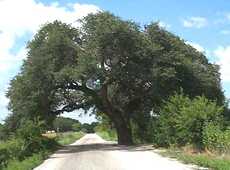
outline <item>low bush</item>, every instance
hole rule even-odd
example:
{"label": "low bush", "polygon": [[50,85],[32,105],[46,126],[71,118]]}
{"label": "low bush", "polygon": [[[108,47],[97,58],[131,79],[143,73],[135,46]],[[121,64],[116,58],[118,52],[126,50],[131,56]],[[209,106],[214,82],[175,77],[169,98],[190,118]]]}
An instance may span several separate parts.
{"label": "low bush", "polygon": [[27,157],[31,156],[35,153],[38,153],[43,151],[52,150],[56,148],[57,144],[55,140],[52,140],[41,136],[41,131],[42,133],[41,127],[41,123],[30,121],[24,121],[22,126],[17,130],[17,134],[12,138],[0,144],[0,169],[7,166],[9,162],[9,161],[14,160],[22,161],[23,160]]}
{"label": "low bush", "polygon": [[167,146],[174,145],[183,146],[187,144],[194,144],[200,147],[202,146],[202,142],[203,128],[206,123],[211,121],[216,122],[221,121],[221,113],[223,112],[223,108],[218,106],[215,102],[209,100],[202,96],[202,97],[199,96],[193,99],[188,98],[182,94],[177,94],[171,97],[170,97],[161,110],[159,115],[156,119],[157,124],[155,132],[155,142],[160,145]]}
{"label": "low bush", "polygon": [[30,156],[34,154],[34,153],[38,153],[44,151],[50,151],[55,149],[57,145],[56,141],[45,138],[41,138],[37,144],[39,144],[39,146],[36,146],[36,150],[31,147],[34,146],[35,143],[34,142],[32,146],[31,143],[32,142],[27,142],[21,139],[12,139],[5,142],[1,143],[0,148],[0,169],[7,166],[10,161],[15,160],[21,161]]}
{"label": "low bush", "polygon": [[23,157],[27,156],[31,156],[34,153],[38,153],[38,152],[52,148],[53,148],[57,145],[54,139],[50,139],[46,137],[43,137],[42,134],[44,132],[43,128],[44,126],[44,122],[35,120],[36,121],[27,120],[25,121],[24,121],[20,128],[20,129],[17,130],[17,134],[16,135],[17,139],[19,139],[23,141],[22,149],[22,153]]}
{"label": "low bush", "polygon": [[106,131],[97,131],[96,134],[97,134],[104,139],[110,141],[117,141],[117,135],[115,130],[108,130]]}
{"label": "low bush", "polygon": [[0,148],[0,169],[8,164],[9,160],[17,158],[20,158],[21,156],[22,148],[21,146],[23,145],[23,141],[21,140],[20,140],[13,139],[9,140],[5,142],[1,143]]}
{"label": "low bush", "polygon": [[99,123],[98,122],[97,126],[95,126],[94,130],[96,133],[97,134],[104,139],[110,141],[116,141],[117,139],[117,134],[115,128],[113,128],[111,124],[112,124],[108,118],[109,117],[107,117],[103,115],[104,116],[100,117],[101,119]]}
{"label": "low bush", "polygon": [[[158,153],[162,154],[161,155],[173,158],[175,158],[185,163],[194,164],[203,167],[208,168],[211,170],[229,170],[230,164],[230,159],[227,157],[216,155],[212,154],[212,155],[206,153],[194,154],[188,153],[180,149],[170,148]],[[196,169],[203,169],[201,168],[193,168]]]}
{"label": "low bush", "polygon": [[3,168],[3,170],[31,170],[35,167],[39,165],[50,153],[48,152],[41,152],[37,153],[32,155],[33,156],[28,157],[22,161],[16,159],[14,160],[10,160],[7,167]]}
{"label": "low bush", "polygon": [[203,141],[204,147],[208,150],[212,152],[227,153],[229,154],[230,152],[230,129],[227,129],[223,130],[219,125],[212,123],[207,123],[203,130]]}

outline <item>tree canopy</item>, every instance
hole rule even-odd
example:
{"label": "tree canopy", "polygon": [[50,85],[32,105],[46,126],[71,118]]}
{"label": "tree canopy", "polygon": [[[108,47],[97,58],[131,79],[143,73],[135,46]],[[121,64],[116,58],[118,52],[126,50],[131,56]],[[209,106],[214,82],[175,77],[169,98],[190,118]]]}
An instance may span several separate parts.
{"label": "tree canopy", "polygon": [[48,126],[56,116],[65,112],[70,112],[81,108],[87,111],[91,108],[96,115],[99,112],[107,115],[109,119],[113,122],[118,134],[118,143],[123,144],[132,144],[132,132],[130,120],[136,121],[139,126],[143,126],[143,122],[139,121],[149,117],[152,110],[156,112],[163,100],[168,98],[173,93],[183,88],[185,94],[192,98],[198,95],[203,95],[209,99],[216,100],[218,104],[223,104],[224,98],[220,83],[219,69],[217,65],[209,63],[205,56],[176,36],[160,27],[155,23],[148,25],[143,28],[137,24],[131,21],[126,21],[107,12],[98,12],[100,13],[87,15],[81,22],[81,27],[77,29],[67,24],[62,23],[58,21],[44,25],[28,44],[28,56],[23,65],[20,72],[12,81],[7,95],[10,99],[9,107],[13,114],[22,117],[32,118],[38,116],[47,121]]}

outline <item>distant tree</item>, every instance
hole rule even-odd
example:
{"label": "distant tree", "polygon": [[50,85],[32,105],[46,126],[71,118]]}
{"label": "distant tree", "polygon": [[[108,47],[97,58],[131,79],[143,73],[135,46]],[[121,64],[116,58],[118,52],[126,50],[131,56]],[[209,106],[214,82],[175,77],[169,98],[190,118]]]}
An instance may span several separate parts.
{"label": "distant tree", "polygon": [[74,123],[72,126],[72,130],[74,131],[78,131],[76,132],[81,131],[82,127],[80,121],[79,123]]}
{"label": "distant tree", "polygon": [[91,124],[87,123],[83,123],[81,127],[81,130],[86,133],[94,133],[95,132],[94,129],[98,124],[97,122],[92,122]]}
{"label": "distant tree", "polygon": [[54,120],[53,125],[54,129],[59,131],[62,132],[73,131],[74,129],[73,130],[73,125],[79,124],[81,126],[80,122],[77,120],[69,118],[62,117],[58,117]]}
{"label": "distant tree", "polygon": [[70,112],[81,108],[87,111],[92,108],[94,113],[102,112],[107,115],[113,124],[117,131],[119,144],[133,144],[132,135],[131,119],[143,132],[146,128],[146,124],[142,121],[148,119],[151,110],[157,111],[163,100],[167,98],[182,87],[185,93],[192,97],[199,95],[203,95],[210,99],[216,100],[218,104],[223,104],[224,98],[220,83],[220,78],[217,66],[208,62],[207,58],[204,55],[188,45],[178,37],[166,31],[154,23],[147,26],[143,29],[132,21],[125,21],[107,12],[101,12],[96,14],[90,14],[81,21],[81,28],[77,29],[57,21],[47,24],[41,28],[32,41],[28,43],[28,57],[25,61],[20,72],[12,81],[7,95],[10,99],[9,107],[12,112],[20,116],[31,118],[38,116],[47,121],[47,125],[51,125],[55,116],[66,112]]}
{"label": "distant tree", "polygon": [[18,112],[16,113],[15,113],[8,115],[6,119],[5,118],[4,128],[3,130],[6,136],[10,136],[11,134],[16,132],[16,130],[20,127],[21,121],[25,119],[26,116]]}

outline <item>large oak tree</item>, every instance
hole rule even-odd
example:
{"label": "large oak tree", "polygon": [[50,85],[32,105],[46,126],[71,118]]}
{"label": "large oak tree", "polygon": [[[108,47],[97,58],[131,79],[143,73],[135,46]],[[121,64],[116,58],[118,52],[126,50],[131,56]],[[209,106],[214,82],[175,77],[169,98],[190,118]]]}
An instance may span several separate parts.
{"label": "large oak tree", "polygon": [[55,116],[66,112],[70,112],[81,108],[87,110],[91,109],[95,113],[99,112],[105,114],[113,123],[117,131],[119,144],[132,144],[132,129],[130,123],[131,118],[135,120],[140,127],[143,123],[141,117],[148,116],[152,110],[156,111],[163,99],[167,99],[171,94],[183,88],[185,93],[191,97],[204,94],[209,99],[217,100],[220,105],[224,102],[224,97],[220,85],[218,66],[210,63],[204,55],[185,43],[184,41],[160,27],[155,23],[149,25],[143,28],[131,21],[125,21],[107,12],[101,12],[89,15],[81,21],[81,27],[77,29],[71,26],[57,21],[44,25],[35,36],[28,44],[28,56],[23,65],[21,71],[12,81],[8,93],[10,100],[9,108],[11,109],[13,115],[20,117],[25,117],[32,118],[37,116],[51,122]]}

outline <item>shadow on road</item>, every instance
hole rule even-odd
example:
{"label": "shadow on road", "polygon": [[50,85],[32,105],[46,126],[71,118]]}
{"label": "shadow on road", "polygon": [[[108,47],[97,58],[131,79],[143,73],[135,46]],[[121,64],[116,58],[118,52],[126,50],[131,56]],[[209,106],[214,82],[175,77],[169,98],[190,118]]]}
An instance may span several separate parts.
{"label": "shadow on road", "polygon": [[[98,151],[115,151],[120,150],[130,152],[142,151],[146,151],[153,150],[153,148],[152,147],[148,145],[144,146],[126,146],[114,144],[85,144],[81,145],[71,145],[65,146],[54,154],[66,154],[79,153],[83,152]],[[56,156],[52,156],[49,158],[57,158]]]}

